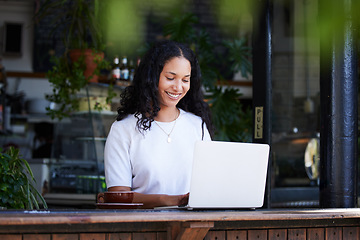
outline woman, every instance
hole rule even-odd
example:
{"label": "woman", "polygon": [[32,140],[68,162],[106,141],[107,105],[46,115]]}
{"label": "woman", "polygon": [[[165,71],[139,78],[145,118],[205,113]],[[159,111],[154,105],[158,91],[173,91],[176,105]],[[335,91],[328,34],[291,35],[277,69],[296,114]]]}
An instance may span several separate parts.
{"label": "woman", "polygon": [[183,205],[187,204],[191,172],[193,151],[195,142],[201,140],[211,140],[212,130],[208,105],[203,100],[200,80],[201,76],[199,65],[195,55],[189,48],[182,44],[171,41],[162,41],[151,48],[141,61],[134,78],[133,84],[125,89],[121,96],[121,106],[118,111],[118,116],[111,128],[107,140],[104,153],[106,182],[109,191],[134,191],[134,197],[133,202],[142,202],[145,208],[164,206]]}

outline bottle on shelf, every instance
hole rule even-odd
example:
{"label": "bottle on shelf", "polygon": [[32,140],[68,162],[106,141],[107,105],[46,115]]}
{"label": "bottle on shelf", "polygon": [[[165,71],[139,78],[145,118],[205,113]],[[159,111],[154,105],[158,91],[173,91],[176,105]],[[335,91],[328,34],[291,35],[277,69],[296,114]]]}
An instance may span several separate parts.
{"label": "bottle on shelf", "polygon": [[120,69],[119,58],[117,57],[114,58],[113,67],[111,73],[111,78],[114,83],[117,83],[115,82],[120,81],[121,75],[121,71]]}
{"label": "bottle on shelf", "polygon": [[139,56],[137,57],[136,70],[137,68],[140,64],[141,60],[141,57]]}
{"label": "bottle on shelf", "polygon": [[123,57],[121,66],[120,67],[121,73],[121,77],[120,75],[121,80],[125,81],[129,81],[129,68],[127,62],[127,57],[125,57],[127,56]]}
{"label": "bottle on shelf", "polygon": [[135,67],[133,61],[134,60],[130,60],[129,69],[129,81],[130,81],[132,82],[134,78],[135,72]]}

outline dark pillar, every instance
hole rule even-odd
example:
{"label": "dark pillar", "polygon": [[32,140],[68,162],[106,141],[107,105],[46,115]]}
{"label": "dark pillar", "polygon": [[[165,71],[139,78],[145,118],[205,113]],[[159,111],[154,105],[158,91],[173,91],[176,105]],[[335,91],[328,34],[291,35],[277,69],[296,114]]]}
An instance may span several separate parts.
{"label": "dark pillar", "polygon": [[[354,28],[352,24],[351,14],[352,0],[346,0],[342,1],[334,0],[320,0],[319,8],[321,21],[327,21],[332,27],[331,32],[321,35],[320,78],[321,100],[321,136],[320,140],[321,146],[320,159],[320,207],[327,208],[353,208],[357,206],[357,146],[358,116],[357,112],[358,98],[358,83],[356,45],[355,39]],[[337,22],[332,22],[331,15],[333,19],[337,19]]]}
{"label": "dark pillar", "polygon": [[[253,41],[253,115],[254,123],[253,142],[258,143],[264,143],[271,144],[271,104],[272,100],[271,95],[272,91],[271,78],[271,58],[272,52],[271,43],[272,31],[271,33],[272,13],[271,0],[257,0],[256,6],[259,6],[259,13],[254,14]],[[271,155],[270,153],[268,168],[267,183],[264,202],[264,208],[270,208],[270,179]]]}

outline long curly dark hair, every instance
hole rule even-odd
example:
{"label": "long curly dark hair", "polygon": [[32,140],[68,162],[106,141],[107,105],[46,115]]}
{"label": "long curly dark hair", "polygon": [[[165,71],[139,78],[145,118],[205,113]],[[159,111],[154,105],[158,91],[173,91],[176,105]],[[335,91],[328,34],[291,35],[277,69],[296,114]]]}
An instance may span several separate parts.
{"label": "long curly dark hair", "polygon": [[140,131],[145,131],[151,128],[151,124],[154,120],[160,110],[158,96],[158,87],[160,75],[163,69],[164,65],[174,57],[184,57],[190,62],[191,66],[190,88],[186,95],[181,99],[177,106],[185,111],[190,112],[202,118],[203,124],[203,128],[205,123],[212,137],[214,132],[211,120],[211,113],[208,104],[204,102],[201,80],[201,73],[198,61],[193,51],[183,44],[168,40],[164,40],[155,44],[143,57],[136,71],[132,85],[128,86],[121,94],[121,105],[118,110],[117,121],[124,119],[129,114],[135,114],[137,120],[137,126]]}

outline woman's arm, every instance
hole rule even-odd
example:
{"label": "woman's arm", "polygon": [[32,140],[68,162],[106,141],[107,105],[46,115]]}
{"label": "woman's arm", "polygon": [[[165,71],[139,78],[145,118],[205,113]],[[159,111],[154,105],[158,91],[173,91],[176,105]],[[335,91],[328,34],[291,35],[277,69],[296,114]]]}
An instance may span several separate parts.
{"label": "woman's arm", "polygon": [[[177,195],[155,194],[145,194],[134,192],[133,203],[144,203],[143,208],[151,208],[165,206],[178,206],[187,205],[188,201],[189,193],[181,195]],[[117,186],[115,187],[111,187],[107,190],[109,191],[131,191],[130,187]]]}

